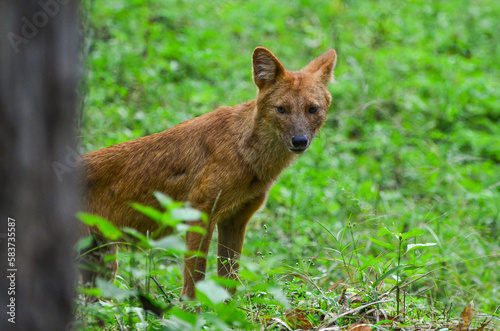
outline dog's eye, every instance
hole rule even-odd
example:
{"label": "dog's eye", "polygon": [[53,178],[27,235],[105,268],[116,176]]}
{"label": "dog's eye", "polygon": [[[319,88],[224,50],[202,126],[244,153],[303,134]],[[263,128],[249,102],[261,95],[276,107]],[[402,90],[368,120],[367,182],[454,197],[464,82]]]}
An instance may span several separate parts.
{"label": "dog's eye", "polygon": [[309,113],[312,114],[316,113],[318,109],[318,107],[316,106],[311,106],[309,109]]}
{"label": "dog's eye", "polygon": [[286,109],[282,106],[277,106],[276,108],[279,113],[284,114],[286,111]]}

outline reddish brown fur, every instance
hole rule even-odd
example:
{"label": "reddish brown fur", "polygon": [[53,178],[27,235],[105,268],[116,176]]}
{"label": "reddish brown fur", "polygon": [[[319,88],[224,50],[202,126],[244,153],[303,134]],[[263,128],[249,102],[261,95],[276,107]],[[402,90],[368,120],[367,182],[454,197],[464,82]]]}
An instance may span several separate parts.
{"label": "reddish brown fur", "polygon": [[[143,232],[154,229],[155,223],[129,206],[129,202],[133,201],[145,205],[158,206],[151,192],[160,191],[179,201],[190,201],[194,207],[210,215],[219,194],[218,200],[207,228],[207,236],[187,232],[188,250],[200,250],[206,254],[214,228],[218,225],[218,271],[220,276],[235,277],[238,266],[235,262],[241,253],[246,227],[251,217],[265,202],[269,190],[283,169],[290,165],[299,153],[290,151],[292,136],[308,135],[307,147],[325,121],[332,98],[326,86],[331,77],[336,59],[335,50],[329,50],[298,72],[287,71],[270,51],[262,47],[257,47],[253,55],[254,82],[259,88],[257,99],[231,107],[222,107],[212,112],[182,123],[162,132],[88,153],[83,156],[86,190],[86,211],[102,216],[120,227],[133,227]],[[185,265],[183,295],[194,297],[194,283],[204,277],[206,266],[206,259],[186,256]],[[277,106],[285,107],[286,115],[277,111]],[[319,109],[313,114],[308,113],[313,105]]]}

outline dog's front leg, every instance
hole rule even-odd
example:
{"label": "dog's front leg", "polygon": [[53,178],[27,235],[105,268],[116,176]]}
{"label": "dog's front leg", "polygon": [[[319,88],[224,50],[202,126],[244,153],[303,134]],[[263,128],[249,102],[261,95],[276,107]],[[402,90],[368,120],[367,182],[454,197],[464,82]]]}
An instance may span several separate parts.
{"label": "dog's front leg", "polygon": [[186,235],[186,241],[188,252],[195,252],[197,251],[203,254],[203,256],[199,256],[187,253],[184,259],[185,264],[184,269],[184,283],[182,291],[182,296],[185,296],[191,299],[195,299],[195,283],[205,278],[205,274],[209,247],[215,225],[214,220],[209,220],[208,226],[201,221],[193,223],[192,225],[201,227],[206,229],[206,233],[205,235],[195,232],[188,231]]}
{"label": "dog's front leg", "polygon": [[230,218],[223,220],[218,223],[218,275],[222,277],[233,279],[237,279],[239,266],[238,261],[241,255],[246,229],[250,219],[253,215],[264,203],[266,199],[266,195],[264,194],[255,198],[243,205],[237,214]]}

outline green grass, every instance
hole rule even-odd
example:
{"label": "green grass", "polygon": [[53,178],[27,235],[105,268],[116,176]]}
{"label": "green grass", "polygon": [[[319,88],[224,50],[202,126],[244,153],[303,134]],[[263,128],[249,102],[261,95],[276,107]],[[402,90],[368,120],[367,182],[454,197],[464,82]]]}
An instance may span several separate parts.
{"label": "green grass", "polygon": [[[492,314],[500,302],[500,104],[500,33],[500,2],[491,0],[475,1],[289,1],[286,5],[281,1],[127,1],[87,2],[88,26],[88,66],[84,112],[81,123],[82,152],[90,151],[164,130],[187,119],[203,114],[223,105],[233,105],[253,99],[257,93],[251,77],[251,53],[256,46],[263,45],[272,50],[288,69],[297,70],[329,48],[337,49],[336,83],[330,86],[333,98],[328,121],[306,154],[284,172],[270,193],[266,208],[254,216],[247,233],[243,256],[243,267],[264,264],[267,272],[280,271],[268,280],[283,291],[292,307],[320,307],[325,302],[338,302],[343,289],[370,296],[370,286],[378,277],[397,265],[398,239],[386,234],[377,236],[383,227],[397,233],[421,228],[423,235],[409,239],[410,244],[437,243],[402,255],[400,264],[419,265],[417,269],[400,269],[401,280],[432,272],[405,288],[407,311],[435,312],[453,303],[451,316],[455,317],[471,299],[482,312]],[[167,263],[158,255],[159,280],[178,299],[180,282],[179,264]],[[241,303],[249,321],[265,324],[255,316],[282,316],[284,308],[266,302],[257,310],[249,303]],[[215,274],[215,250],[211,250],[208,277]],[[133,252],[121,252],[120,257],[124,271]],[[388,291],[396,280],[391,273],[382,286]],[[377,244],[370,237],[394,245],[392,250]],[[329,292],[325,290],[341,278],[344,284]],[[261,292],[248,290],[245,295],[255,297]],[[315,315],[314,326],[322,319]],[[285,276],[291,272],[302,277]]]}

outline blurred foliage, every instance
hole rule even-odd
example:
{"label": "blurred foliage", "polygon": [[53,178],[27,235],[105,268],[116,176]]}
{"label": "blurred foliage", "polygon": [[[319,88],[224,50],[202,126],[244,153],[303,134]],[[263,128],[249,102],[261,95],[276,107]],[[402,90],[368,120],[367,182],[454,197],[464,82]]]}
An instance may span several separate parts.
{"label": "blurred foliage", "polygon": [[[338,51],[336,82],[329,87],[334,97],[328,120],[308,152],[283,174],[271,191],[266,208],[255,216],[247,233],[243,262],[269,258],[313,278],[320,287],[327,287],[346,276],[344,268],[328,260],[328,249],[337,245],[325,228],[337,235],[349,223],[353,243],[357,243],[356,265],[359,275],[353,282],[372,281],[386,270],[373,262],[385,253],[384,248],[369,241],[385,226],[398,233],[418,228],[425,231],[420,242],[431,242],[439,245],[411,252],[421,266],[420,273],[433,272],[407,290],[426,302],[468,302],[473,298],[478,308],[492,313],[500,296],[500,103],[500,33],[500,2],[492,0],[423,1],[293,0],[287,1],[220,1],[169,0],[117,1],[86,1],[85,8],[88,18],[86,53],[88,57],[85,108],[81,123],[83,153],[164,130],[187,119],[203,114],[223,105],[233,105],[253,99],[257,93],[251,77],[251,55],[254,47],[262,45],[272,50],[288,70],[297,70],[331,47]],[[213,251],[208,275],[215,272]]]}

